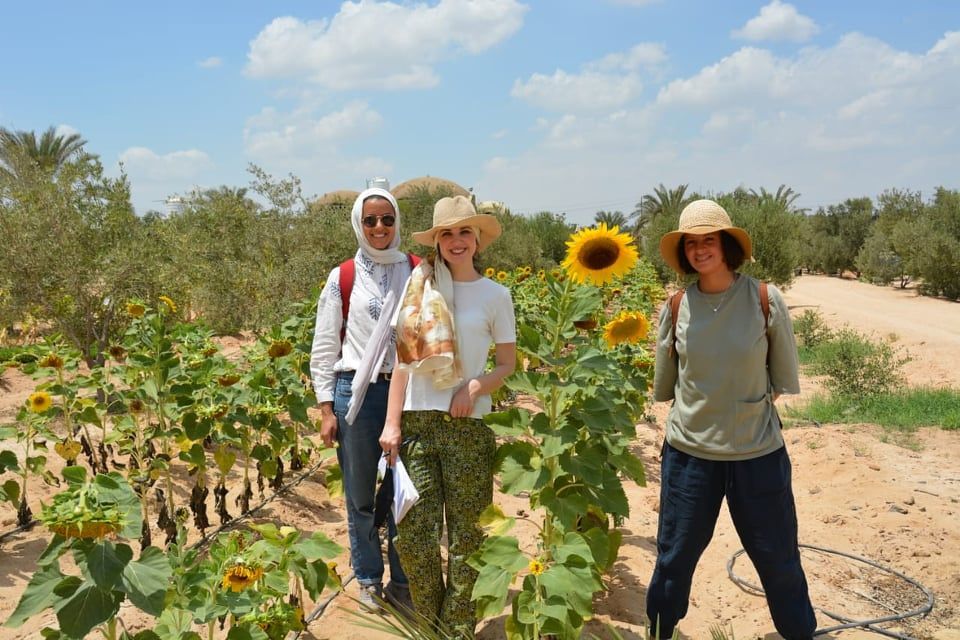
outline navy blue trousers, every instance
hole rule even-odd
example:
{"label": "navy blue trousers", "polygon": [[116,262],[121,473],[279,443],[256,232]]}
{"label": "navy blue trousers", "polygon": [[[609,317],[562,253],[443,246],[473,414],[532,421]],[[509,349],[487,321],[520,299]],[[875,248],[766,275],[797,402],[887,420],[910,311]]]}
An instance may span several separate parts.
{"label": "navy blue trousers", "polygon": [[658,556],[647,594],[647,613],[653,634],[659,629],[659,638],[670,638],[678,621],[686,615],[693,575],[699,559],[712,537],[722,501],[725,496],[738,535],[760,578],[776,630],[787,640],[809,640],[817,626],[800,557],[797,538],[797,520],[791,481],[791,465],[785,447],[759,458],[732,462],[711,461],[688,455],[665,443],[662,452],[662,478],[657,542]]}

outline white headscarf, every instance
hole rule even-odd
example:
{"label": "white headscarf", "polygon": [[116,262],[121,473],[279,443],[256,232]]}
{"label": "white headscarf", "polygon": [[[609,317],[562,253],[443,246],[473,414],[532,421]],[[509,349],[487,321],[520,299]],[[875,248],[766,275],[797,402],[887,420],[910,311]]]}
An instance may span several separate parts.
{"label": "white headscarf", "polygon": [[[361,268],[355,268],[354,290],[367,299],[382,300],[380,315],[364,351],[351,385],[352,393],[345,418],[348,424],[352,424],[364,400],[368,385],[375,380],[383,364],[392,335],[392,320],[398,300],[410,271],[399,264],[408,262],[408,256],[398,249],[401,241],[399,208],[393,195],[381,188],[369,188],[359,194],[354,203],[351,214],[351,221],[359,246],[355,259],[358,264],[364,256],[386,269],[386,278],[381,277],[384,272],[375,268],[371,275]],[[389,201],[395,213],[394,236],[388,248],[379,250],[371,246],[364,232],[362,222],[364,201],[372,197],[381,197]]]}

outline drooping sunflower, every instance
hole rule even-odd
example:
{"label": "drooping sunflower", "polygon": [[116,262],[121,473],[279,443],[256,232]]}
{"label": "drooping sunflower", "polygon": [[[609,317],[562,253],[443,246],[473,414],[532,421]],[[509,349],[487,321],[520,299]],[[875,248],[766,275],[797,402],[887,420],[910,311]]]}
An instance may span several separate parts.
{"label": "drooping sunflower", "polygon": [[41,367],[47,367],[57,369],[62,369],[64,365],[64,359],[54,353],[48,353],[39,361],[38,365]]}
{"label": "drooping sunflower", "polygon": [[177,307],[173,300],[169,297],[165,295],[159,296],[159,301],[163,303],[166,306],[170,313],[177,313]]}
{"label": "drooping sunflower", "polygon": [[546,569],[545,564],[538,559],[530,560],[528,567],[529,571],[532,575],[538,576],[544,573],[545,569]]}
{"label": "drooping sunflower", "polygon": [[276,359],[290,354],[293,350],[293,346],[289,340],[274,340],[269,347],[268,352],[269,357]]}
{"label": "drooping sunflower", "polygon": [[226,374],[218,377],[217,380],[218,384],[222,387],[229,387],[235,384],[240,380],[240,376],[236,374]]}
{"label": "drooping sunflower", "polygon": [[246,589],[258,581],[263,575],[263,569],[259,567],[251,567],[239,562],[227,568],[222,578],[222,588],[230,590],[237,593]]}
{"label": "drooping sunflower", "polygon": [[649,330],[649,321],[642,312],[630,312],[624,311],[604,326],[604,338],[610,348],[623,343],[635,343],[646,338]]}
{"label": "drooping sunflower", "polygon": [[45,413],[47,411],[52,407],[52,398],[50,394],[44,391],[38,391],[31,394],[28,399],[28,405],[29,411],[39,414]]}
{"label": "drooping sunflower", "polygon": [[109,347],[108,352],[112,359],[118,362],[121,362],[125,360],[127,353],[126,349],[119,345],[113,345]]}
{"label": "drooping sunflower", "polygon": [[128,315],[135,318],[139,318],[143,316],[145,312],[145,308],[143,304],[138,303],[134,302],[127,302],[125,308]]}
{"label": "drooping sunflower", "polygon": [[562,265],[572,279],[581,283],[589,281],[596,285],[600,285],[611,282],[613,278],[626,274],[637,262],[638,254],[631,237],[624,233],[620,233],[618,227],[608,228],[605,223],[600,223],[598,227],[579,230],[567,242],[567,253]]}

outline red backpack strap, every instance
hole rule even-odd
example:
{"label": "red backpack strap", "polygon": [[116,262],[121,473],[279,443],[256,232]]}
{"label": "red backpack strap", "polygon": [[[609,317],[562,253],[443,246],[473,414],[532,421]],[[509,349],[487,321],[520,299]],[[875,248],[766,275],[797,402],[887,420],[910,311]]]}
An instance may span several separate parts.
{"label": "red backpack strap", "polygon": [[671,312],[671,318],[673,326],[673,340],[671,345],[670,354],[673,357],[676,353],[675,345],[676,343],[676,331],[680,304],[685,293],[685,289],[680,289],[669,298],[669,304]]}
{"label": "red backpack strap", "polygon": [[341,345],[345,337],[347,319],[349,311],[351,295],[355,277],[355,260],[352,258],[341,263],[339,274],[339,283],[341,299],[342,317],[342,323],[340,333]]}
{"label": "red backpack strap", "polygon": [[[342,322],[340,335],[342,343],[345,336],[346,326],[350,305],[350,298],[355,278],[355,260],[352,258],[341,263],[339,274],[339,284],[341,296],[342,318]],[[421,258],[413,254],[408,254],[408,260],[411,270],[421,263]]]}

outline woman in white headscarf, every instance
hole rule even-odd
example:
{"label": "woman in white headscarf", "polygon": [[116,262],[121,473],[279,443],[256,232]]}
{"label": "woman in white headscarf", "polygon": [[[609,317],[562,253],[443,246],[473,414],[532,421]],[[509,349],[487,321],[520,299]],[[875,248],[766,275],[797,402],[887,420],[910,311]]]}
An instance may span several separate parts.
{"label": "woman in white headscarf", "polygon": [[314,388],[321,411],[321,438],[328,448],[338,441],[337,455],[343,474],[347,511],[352,567],[360,587],[361,610],[377,613],[381,596],[395,604],[410,607],[409,588],[392,540],[396,531],[392,517],[388,518],[388,554],[391,581],[384,590],[382,583],[384,568],[379,533],[374,524],[375,494],[378,461],[381,455],[379,439],[385,420],[390,377],[394,364],[394,334],[392,320],[399,297],[417,259],[400,251],[400,211],[393,196],[385,189],[371,188],[360,193],[353,205],[351,221],[359,246],[354,258],[331,270],[319,299],[310,366]]}

